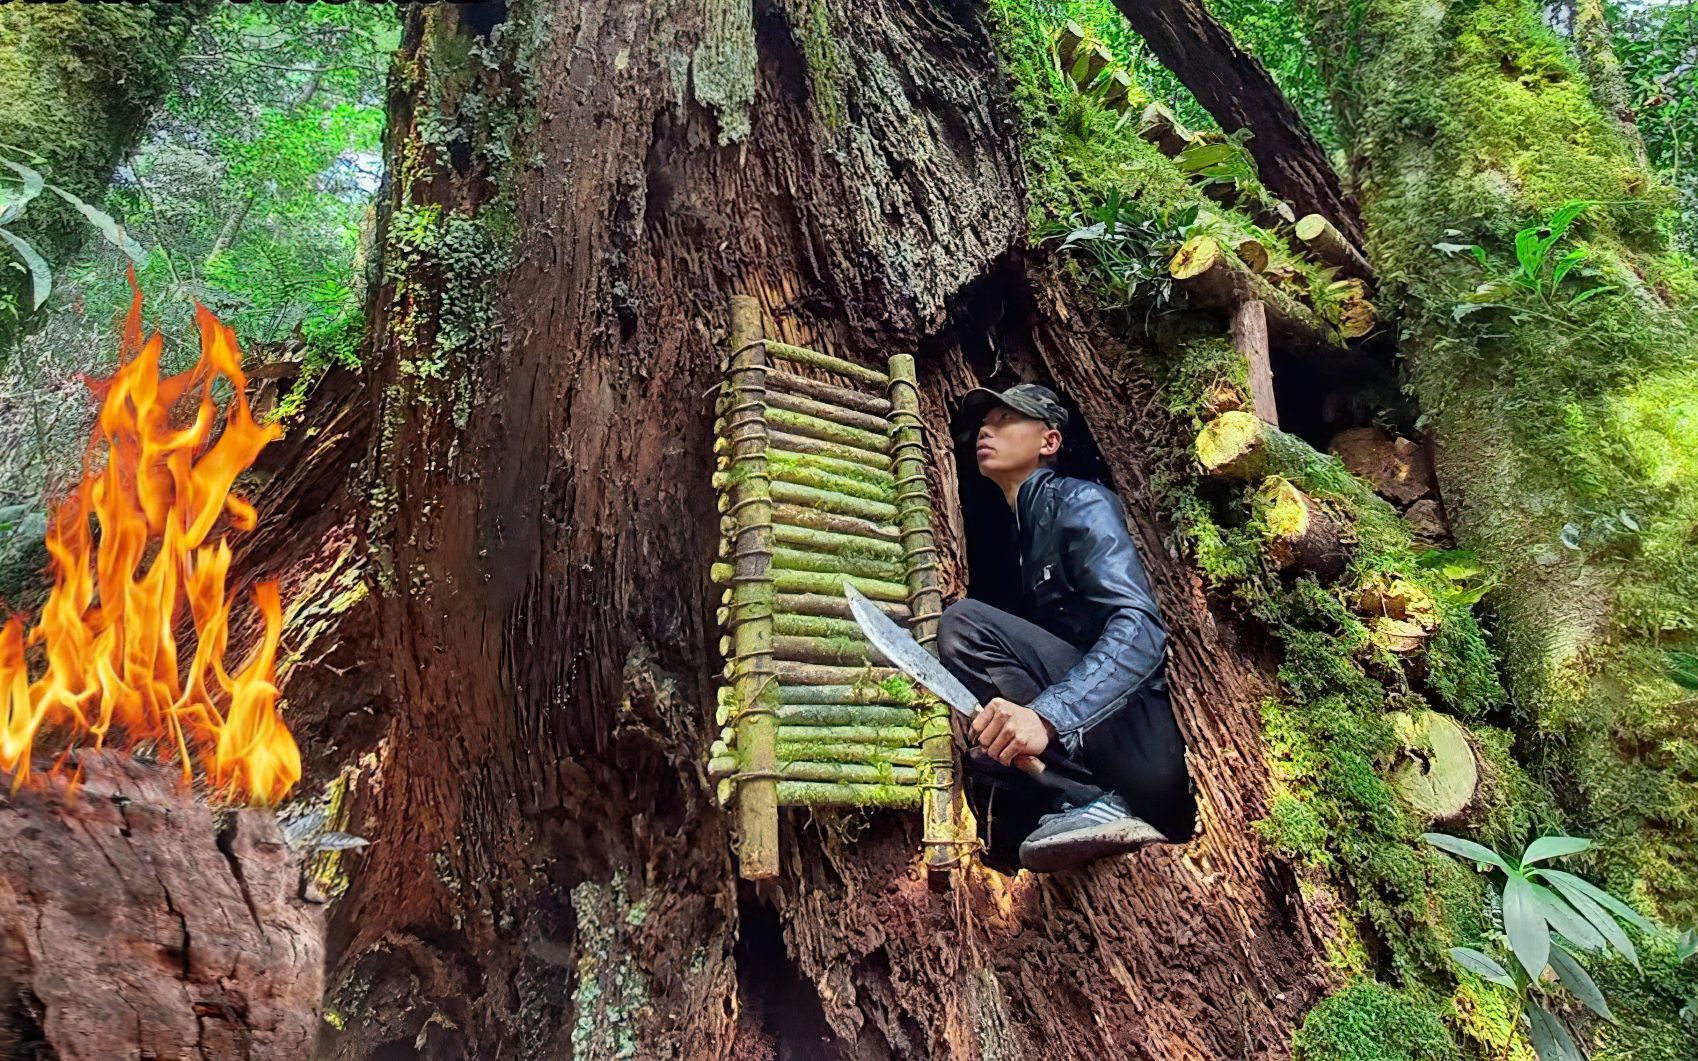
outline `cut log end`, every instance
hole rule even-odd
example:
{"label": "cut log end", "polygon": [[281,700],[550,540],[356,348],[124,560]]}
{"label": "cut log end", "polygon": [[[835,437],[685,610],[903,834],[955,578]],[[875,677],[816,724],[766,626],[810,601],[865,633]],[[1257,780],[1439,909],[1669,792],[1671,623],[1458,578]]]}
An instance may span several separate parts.
{"label": "cut log end", "polygon": [[1393,789],[1430,824],[1445,826],[1465,822],[1477,802],[1481,778],[1480,763],[1470,735],[1462,724],[1446,714],[1429,710],[1416,713],[1392,712],[1386,717],[1397,732],[1404,754],[1388,776]]}
{"label": "cut log end", "polygon": [[1196,451],[1199,462],[1207,473],[1221,477],[1247,480],[1253,477],[1258,462],[1256,458],[1263,447],[1263,423],[1254,414],[1241,410],[1224,412],[1204,426],[1196,441]]}
{"label": "cut log end", "polygon": [[1253,504],[1263,521],[1269,557],[1280,570],[1310,573],[1324,581],[1337,578],[1345,569],[1348,557],[1340,523],[1288,480],[1280,476],[1268,476],[1257,490]]}
{"label": "cut log end", "polygon": [[1419,651],[1430,639],[1438,623],[1438,608],[1430,594],[1419,586],[1401,578],[1378,575],[1365,581],[1354,593],[1352,603],[1356,611],[1367,618],[1376,644],[1397,655],[1408,655]]}

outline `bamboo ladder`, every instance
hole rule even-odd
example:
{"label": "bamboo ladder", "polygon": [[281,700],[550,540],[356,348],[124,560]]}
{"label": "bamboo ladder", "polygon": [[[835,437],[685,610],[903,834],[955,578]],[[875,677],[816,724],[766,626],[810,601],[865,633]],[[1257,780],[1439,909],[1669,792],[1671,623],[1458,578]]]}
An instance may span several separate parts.
{"label": "bamboo ladder", "polygon": [[[721,556],[712,577],[724,587],[719,615],[725,684],[719,689],[717,721],[724,728],[709,755],[721,805],[736,805],[739,869],[746,879],[777,875],[779,806],[892,808],[921,811],[924,859],[935,884],[957,865],[968,842],[947,707],[894,669],[872,665],[873,652],[853,619],[841,586],[851,582],[929,648],[935,640],[941,608],[914,359],[899,353],[884,372],[828,354],[766,339],[758,302],[746,296],[732,296],[730,340],[717,406],[714,484],[720,495]],[[821,372],[850,382],[846,386],[820,378]]]}

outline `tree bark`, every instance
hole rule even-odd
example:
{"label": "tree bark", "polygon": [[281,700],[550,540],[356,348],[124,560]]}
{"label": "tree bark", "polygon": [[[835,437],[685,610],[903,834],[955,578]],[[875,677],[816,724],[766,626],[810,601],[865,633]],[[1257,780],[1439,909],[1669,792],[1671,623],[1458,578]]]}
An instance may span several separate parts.
{"label": "tree bark", "polygon": [[300,870],[269,811],[242,809],[217,826],[212,811],[183,789],[177,769],[91,754],[80,757],[81,784],[70,794],[61,780],[0,801],[0,1057],[93,1061],[135,1057],[207,1057],[291,1061],[306,1056],[317,1031],[323,986],[323,929],[320,907],[302,899]]}
{"label": "tree bark", "polygon": [[[995,264],[1017,260],[1026,210],[1004,86],[979,11],[912,0],[769,7],[701,0],[627,10],[517,0],[505,9],[434,7],[410,12],[390,105],[386,283],[375,293],[376,360],[367,510],[359,517],[374,588],[374,652],[393,700],[372,760],[349,790],[350,830],[374,841],[349,857],[350,889],[333,913],[330,1057],[687,1056],[995,1057],[1047,1053],[1145,1058],[1275,1057],[1287,1052],[1290,1027],[1325,986],[1323,913],[1251,830],[1267,787],[1257,708],[1269,678],[1212,623],[1195,574],[1167,552],[1146,501],[1139,432],[1171,431],[1164,421],[1125,423],[1154,393],[1120,344],[1087,326],[1055,280]],[[782,814],[778,879],[740,885],[707,775],[717,672],[712,406],[730,293],[757,299],[770,337],[882,367],[890,352],[917,350],[946,592],[965,585],[947,406],[979,381],[956,324],[994,272],[1029,315],[1016,330],[1038,366],[1077,397],[1129,508],[1171,630],[1171,683],[1202,795],[1202,838],[1052,879],[1011,879],[970,868],[954,898],[924,887],[914,815]]]}
{"label": "tree bark", "polygon": [[1230,32],[1212,17],[1202,0],[1173,0],[1158,3],[1147,0],[1115,0],[1115,4],[1164,66],[1175,74],[1226,132],[1247,128],[1254,134],[1246,146],[1255,160],[1263,185],[1293,206],[1298,214],[1320,213],[1356,242],[1361,240],[1361,225],[1356,205],[1342,190],[1325,152],[1258,59],[1238,47]]}

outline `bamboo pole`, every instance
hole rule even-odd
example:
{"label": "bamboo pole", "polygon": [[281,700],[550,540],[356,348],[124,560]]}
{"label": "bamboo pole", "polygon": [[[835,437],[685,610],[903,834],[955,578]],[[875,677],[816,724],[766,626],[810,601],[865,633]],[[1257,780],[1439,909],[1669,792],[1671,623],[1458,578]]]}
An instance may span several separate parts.
{"label": "bamboo pole", "polygon": [[[841,597],[843,584],[848,581],[874,601],[900,602],[906,599],[906,587],[893,582],[831,572],[772,570],[772,585],[781,593],[814,593]],[[712,566],[712,576],[715,582],[728,585],[732,583],[733,570],[729,564],[717,563]]]}
{"label": "bamboo pole", "polygon": [[786,393],[770,393],[768,399],[768,407],[812,416],[877,434],[888,433],[891,423],[885,418],[804,396]]}
{"label": "bamboo pole", "polygon": [[844,408],[883,417],[888,416],[890,409],[888,401],[881,397],[857,390],[841,387],[779,369],[768,372],[767,383],[769,391],[778,390],[801,395]]}
{"label": "bamboo pole", "polygon": [[752,879],[770,878],[778,874],[778,842],[776,748],[778,685],[772,653],[772,510],[765,456],[767,442],[764,415],[764,377],[767,365],[759,303],[749,296],[732,296],[731,307],[729,387],[732,401],[726,417],[732,464],[744,473],[731,487],[727,513],[737,522],[732,564],[714,564],[715,571],[723,567],[732,591],[732,655],[727,663],[739,708],[736,729],[741,768],[735,790],[739,821],[739,864],[741,876]]}
{"label": "bamboo pole", "polygon": [[776,341],[769,340],[766,344],[767,354],[773,358],[816,368],[862,382],[874,384],[883,387],[888,383],[888,375],[875,369],[820,352]]}
{"label": "bamboo pole", "polygon": [[794,684],[784,689],[778,711],[782,724],[832,725],[869,724],[917,726],[920,720],[911,692],[894,693],[877,684],[864,682],[859,684],[826,684],[808,685]]}
{"label": "bamboo pole", "polygon": [[810,467],[889,491],[894,491],[894,477],[888,470],[874,468],[864,464],[820,454],[810,454],[796,453],[771,445],[769,440],[768,460],[776,466],[781,464]]}
{"label": "bamboo pole", "polygon": [[[917,785],[920,773],[915,767],[847,762],[788,761],[778,763],[775,772],[783,780],[809,781],[874,785]],[[732,777],[738,774],[738,757],[730,754],[721,754],[710,759],[709,772],[712,777]]]}
{"label": "bamboo pole", "polygon": [[788,548],[778,548],[774,554],[774,569],[844,574],[894,581],[904,578],[904,569],[901,563],[883,559],[814,552]]}
{"label": "bamboo pole", "polygon": [[882,448],[877,451],[841,444],[827,440],[780,430],[769,430],[770,444],[795,453],[833,457],[881,470],[888,470],[891,465],[890,458],[884,453]]}
{"label": "bamboo pole", "polygon": [[892,809],[916,809],[921,801],[921,791],[914,786],[807,782],[783,780],[777,785],[779,802],[787,806],[823,807],[827,806],[880,807]]}
{"label": "bamboo pole", "polygon": [[780,764],[800,762],[816,764],[887,764],[898,767],[915,768],[920,764],[921,752],[917,747],[908,747],[879,742],[833,741],[790,741],[782,734],[777,750]]}
{"label": "bamboo pole", "polygon": [[844,534],[788,525],[781,522],[775,522],[774,531],[775,541],[787,546],[815,551],[858,556],[900,562],[903,556],[900,543],[850,534]]}
{"label": "bamboo pole", "polygon": [[781,610],[774,615],[774,636],[801,636],[847,638],[858,638],[863,636],[859,626],[853,619],[843,619],[823,616],[786,614]]}
{"label": "bamboo pole", "polygon": [[780,744],[865,744],[912,750],[919,737],[919,730],[911,725],[877,725],[855,724],[831,725],[804,725],[782,722],[778,739]]}
{"label": "bamboo pole", "polygon": [[[780,593],[777,598],[777,607],[779,611],[800,615],[825,616],[854,619],[846,599],[839,592],[834,594],[812,593]],[[909,610],[904,604],[890,601],[872,600],[875,607],[897,621],[905,621],[909,616]]]}
{"label": "bamboo pole", "polygon": [[[943,603],[937,582],[937,550],[932,531],[931,506],[925,474],[925,450],[915,363],[912,355],[898,354],[890,359],[893,458],[897,487],[898,520],[902,530],[912,634],[918,643],[933,650]],[[935,888],[946,886],[961,857],[960,828],[963,795],[957,783],[953,743],[949,729],[948,708],[929,695],[921,712],[925,761],[922,780],[922,837],[928,874]]]}
{"label": "bamboo pole", "polygon": [[824,418],[782,409],[770,409],[767,418],[768,423],[788,434],[796,434],[834,443],[838,445],[882,455],[886,452],[888,441],[886,435],[840,424]]}
{"label": "bamboo pole", "polygon": [[772,478],[777,481],[883,504],[890,503],[895,499],[891,490],[859,480],[797,462],[793,460],[769,462]]}
{"label": "bamboo pole", "polygon": [[883,663],[883,657],[862,638],[827,638],[803,636],[774,637],[773,652],[775,659],[801,662],[840,665],[859,665],[875,661]]}
{"label": "bamboo pole", "polygon": [[875,686],[893,677],[903,677],[900,671],[890,667],[824,665],[795,661],[781,660],[774,663],[779,682],[785,688],[784,698],[795,699],[790,694],[795,686],[824,685],[830,686],[863,684]]}
{"label": "bamboo pole", "polygon": [[787,482],[772,482],[771,495],[774,500],[790,504],[816,507],[823,511],[883,522],[894,521],[898,513],[895,504],[842,494],[835,491]]}
{"label": "bamboo pole", "polygon": [[780,503],[774,506],[774,517],[776,522],[792,526],[827,532],[844,534],[896,543],[900,543],[901,533],[899,528],[890,523],[833,513],[824,512],[804,506]]}

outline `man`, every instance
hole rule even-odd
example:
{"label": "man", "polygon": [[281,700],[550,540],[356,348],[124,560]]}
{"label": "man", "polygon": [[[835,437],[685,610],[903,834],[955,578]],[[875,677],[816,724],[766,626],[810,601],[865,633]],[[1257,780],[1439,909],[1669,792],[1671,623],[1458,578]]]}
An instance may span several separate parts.
{"label": "man", "polygon": [[[1165,683],[1165,631],[1116,495],[1099,484],[1057,475],[1052,468],[1068,415],[1049,388],[1024,383],[1000,392],[975,388],[965,398],[962,418],[975,433],[977,470],[997,485],[1014,513],[1024,618],[971,599],[953,602],[940,617],[939,658],[985,705],[966,735],[973,743],[964,759],[967,789],[986,840],[985,864],[1004,871],[1053,872],[1154,842],[1184,842],[1193,836],[1195,810],[1181,737],[1173,716]],[[1037,757],[1045,769],[1035,776],[1016,767],[1023,757]]]}

